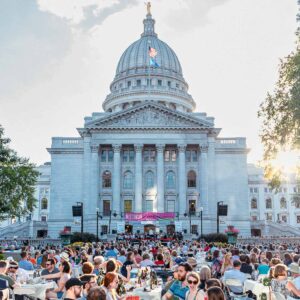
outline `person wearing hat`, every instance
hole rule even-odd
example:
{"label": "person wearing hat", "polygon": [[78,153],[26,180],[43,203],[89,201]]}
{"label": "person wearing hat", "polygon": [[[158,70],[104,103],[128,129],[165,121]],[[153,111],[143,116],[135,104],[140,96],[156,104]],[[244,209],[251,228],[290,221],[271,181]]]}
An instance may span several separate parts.
{"label": "person wearing hat", "polygon": [[16,261],[10,260],[8,266],[7,274],[16,281],[21,282],[25,282],[29,279],[29,275],[28,274],[24,269],[20,268],[19,267],[18,263]]}
{"label": "person wearing hat", "polygon": [[187,259],[187,263],[189,263],[192,267],[194,271],[197,266],[197,261],[194,257],[190,257]]}
{"label": "person wearing hat", "polygon": [[64,300],[75,300],[80,298],[82,293],[82,290],[83,282],[77,278],[70,278],[65,284],[66,291],[65,293]]}

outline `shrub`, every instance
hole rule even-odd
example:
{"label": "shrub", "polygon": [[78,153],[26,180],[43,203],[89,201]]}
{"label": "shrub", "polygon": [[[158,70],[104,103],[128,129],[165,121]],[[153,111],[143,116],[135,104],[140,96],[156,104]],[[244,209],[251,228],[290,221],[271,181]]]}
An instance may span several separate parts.
{"label": "shrub", "polygon": [[227,243],[228,239],[227,235],[223,233],[209,233],[211,234],[206,234],[202,236],[202,240],[203,238],[206,242],[210,243],[211,242],[216,242]]}
{"label": "shrub", "polygon": [[89,242],[96,242],[97,238],[95,234],[85,232],[84,234],[83,232],[83,238],[81,238],[81,233],[79,232],[74,232],[71,236],[70,241],[71,243],[80,242],[86,243]]}

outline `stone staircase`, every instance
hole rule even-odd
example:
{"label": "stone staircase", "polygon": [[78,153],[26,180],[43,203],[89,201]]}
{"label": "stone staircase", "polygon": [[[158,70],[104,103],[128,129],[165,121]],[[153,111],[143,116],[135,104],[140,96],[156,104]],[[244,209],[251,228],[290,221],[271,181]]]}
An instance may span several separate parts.
{"label": "stone staircase", "polygon": [[251,222],[251,228],[253,228],[260,229],[263,236],[300,236],[300,229],[284,223],[279,223],[271,221],[254,221],[256,222]]}

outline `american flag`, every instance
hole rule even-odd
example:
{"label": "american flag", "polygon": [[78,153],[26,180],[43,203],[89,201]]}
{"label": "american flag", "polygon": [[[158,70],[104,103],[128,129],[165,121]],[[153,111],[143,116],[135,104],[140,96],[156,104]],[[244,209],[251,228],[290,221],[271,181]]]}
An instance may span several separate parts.
{"label": "american flag", "polygon": [[157,55],[157,53],[156,49],[149,46],[149,56],[153,58]]}

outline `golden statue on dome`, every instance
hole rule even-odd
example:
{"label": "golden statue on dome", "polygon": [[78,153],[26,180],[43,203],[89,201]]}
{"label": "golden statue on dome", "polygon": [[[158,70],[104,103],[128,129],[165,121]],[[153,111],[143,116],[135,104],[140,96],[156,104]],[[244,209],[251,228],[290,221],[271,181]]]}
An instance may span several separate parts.
{"label": "golden statue on dome", "polygon": [[145,3],[145,4],[147,8],[147,14],[151,14],[151,2],[149,1]]}

